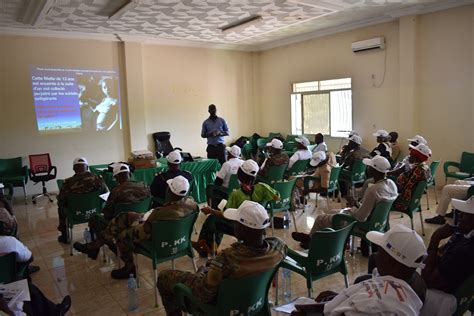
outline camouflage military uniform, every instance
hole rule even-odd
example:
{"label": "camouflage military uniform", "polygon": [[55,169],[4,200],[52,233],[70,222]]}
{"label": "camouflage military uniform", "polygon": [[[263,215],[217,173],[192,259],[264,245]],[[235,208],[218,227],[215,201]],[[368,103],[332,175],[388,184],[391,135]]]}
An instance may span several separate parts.
{"label": "camouflage military uniform", "polygon": [[111,242],[115,239],[117,248],[119,249],[122,260],[127,264],[133,264],[133,245],[142,241],[151,239],[152,229],[152,222],[160,220],[176,220],[187,216],[194,212],[199,212],[198,206],[192,198],[184,198],[179,200],[168,203],[161,207],[154,209],[146,221],[142,224],[136,225],[139,214],[133,212],[120,214],[111,220],[103,234],[104,242],[107,243]]}
{"label": "camouflage military uniform", "polygon": [[130,180],[118,185],[112,190],[108,198],[105,206],[101,214],[96,214],[91,217],[89,221],[89,225],[91,232],[95,234],[98,238],[102,238],[101,235],[107,226],[107,224],[118,214],[115,214],[115,205],[120,204],[133,203],[138,202],[150,197],[150,189],[142,182],[137,182]]}
{"label": "camouflage military uniform", "polygon": [[267,176],[268,170],[273,166],[278,166],[289,163],[289,156],[284,152],[281,153],[272,155],[265,162],[264,166],[260,169],[259,173],[259,177],[263,177]]}
{"label": "camouflage military uniform", "polygon": [[264,247],[260,248],[253,248],[240,243],[235,243],[222,251],[213,259],[208,262],[208,271],[206,272],[201,269],[196,273],[187,272],[175,270],[165,270],[159,273],[157,284],[167,315],[181,315],[181,310],[177,304],[173,290],[174,286],[178,283],[182,283],[189,287],[197,298],[204,303],[210,303],[215,301],[218,288],[220,283],[227,278],[238,278],[256,274],[263,272],[275,267],[285,258],[287,249],[286,245],[279,239],[274,237],[264,239]]}
{"label": "camouflage military uniform", "polygon": [[66,223],[66,219],[65,208],[67,207],[66,202],[66,198],[69,193],[87,193],[99,190],[101,190],[104,192],[108,191],[108,190],[103,180],[90,172],[87,171],[82,173],[77,173],[71,177],[66,179],[57,197],[58,203],[58,207],[59,223],[58,230],[65,235],[67,230]]}

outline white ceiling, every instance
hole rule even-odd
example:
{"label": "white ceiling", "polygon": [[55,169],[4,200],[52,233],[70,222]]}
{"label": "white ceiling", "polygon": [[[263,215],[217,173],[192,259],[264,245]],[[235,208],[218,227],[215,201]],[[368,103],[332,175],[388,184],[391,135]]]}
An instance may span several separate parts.
{"label": "white ceiling", "polygon": [[[392,20],[401,16],[429,12],[474,3],[474,0],[295,0],[182,0],[136,0],[139,4],[114,21],[108,20],[108,16],[125,4],[128,0],[0,0],[0,33],[68,37],[95,38],[117,40],[133,40],[177,45],[227,48],[247,50],[261,50],[331,33]],[[236,31],[223,33],[218,28],[252,14],[262,15],[263,19],[258,23]],[[48,3],[49,9],[40,18],[36,27],[22,21],[29,6],[33,7],[40,2]]]}

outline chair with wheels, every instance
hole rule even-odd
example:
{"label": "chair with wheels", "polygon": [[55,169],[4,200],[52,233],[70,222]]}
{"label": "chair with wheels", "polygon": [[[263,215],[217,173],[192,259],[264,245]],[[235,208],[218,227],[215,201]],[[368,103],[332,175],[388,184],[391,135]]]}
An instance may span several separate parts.
{"label": "chair with wheels", "polygon": [[261,315],[270,316],[271,314],[268,299],[268,293],[274,276],[277,272],[278,266],[254,275],[237,278],[230,278],[223,280],[218,289],[216,304],[206,304],[201,302],[195,297],[190,288],[181,283],[176,284],[174,288],[174,292],[177,299],[182,310],[190,314],[195,315],[217,316],[224,315]]}
{"label": "chair with wheels", "polygon": [[15,157],[17,158],[4,159],[0,159],[0,183],[4,183],[4,185],[9,184],[13,185],[13,187],[22,187],[24,193],[25,205],[27,202],[27,195],[26,186],[28,179],[28,170],[27,166],[22,166],[22,157]]}
{"label": "chair with wheels", "polygon": [[[415,188],[414,193],[413,191],[412,197],[408,204],[406,209],[400,213],[406,214],[410,217],[411,225],[411,229],[414,230],[413,214],[417,212],[419,212],[420,216],[420,220],[422,229],[422,235],[425,236],[421,204],[421,200],[422,196],[426,189],[427,182],[425,181],[420,181]],[[392,208],[391,211],[400,212],[400,211]]]}
{"label": "chair with wheels", "polygon": [[306,280],[308,292],[308,297],[312,297],[312,282],[327,276],[338,272],[343,274],[346,288],[348,285],[347,269],[344,256],[346,243],[356,220],[348,223],[345,227],[338,229],[327,228],[323,230],[315,232],[311,237],[308,254],[302,253],[289,249],[286,257],[280,266],[293,271],[303,276]]}
{"label": "chair with wheels", "polygon": [[431,177],[427,182],[426,195],[427,206],[427,210],[431,209],[430,208],[429,204],[429,200],[428,193],[429,187],[433,187],[433,189],[435,197],[436,204],[438,204],[437,194],[436,190],[436,186],[435,177],[436,171],[439,165],[440,161],[432,161],[430,165]]}
{"label": "chair with wheels", "polygon": [[166,156],[172,151],[176,149],[181,149],[179,148],[173,148],[173,147],[170,141],[171,134],[169,133],[171,132],[157,132],[152,134],[152,137],[154,141],[155,145],[155,153],[157,158],[165,157]]}
{"label": "chair with wheels", "polygon": [[365,182],[366,178],[366,166],[363,162],[362,160],[355,160],[352,166],[351,170],[344,169],[341,171],[341,175],[340,180],[345,182],[349,185],[350,191],[350,195],[354,196],[355,194],[355,186],[358,184],[362,184]]}
{"label": "chair with wheels", "polygon": [[[474,174],[474,153],[463,152],[461,156],[461,161],[459,162],[450,161],[446,161],[443,166],[444,171],[445,175],[445,184],[447,184],[448,178],[463,179],[470,177]],[[458,169],[458,171],[449,171],[450,166]]]}
{"label": "chair with wheels", "polygon": [[275,166],[271,166],[268,170],[266,176],[259,176],[257,177],[257,181],[263,182],[268,184],[270,185],[275,182],[281,181],[284,179],[284,175],[287,168],[288,164],[282,164],[284,165]]}
{"label": "chair with wheels", "polygon": [[194,254],[191,243],[191,235],[198,213],[194,213],[177,220],[160,220],[152,223],[152,239],[131,246],[134,248],[136,271],[138,278],[138,264],[137,255],[139,254],[152,259],[152,266],[154,273],[155,301],[155,306],[158,306],[158,296],[156,284],[157,280],[157,264],[171,260],[172,269],[175,269],[174,260],[181,257],[186,256],[191,257],[195,271],[197,271],[197,267],[194,258]]}
{"label": "chair with wheels", "polygon": [[267,209],[270,215],[272,235],[274,235],[274,214],[280,212],[284,212],[288,213],[289,211],[292,215],[295,229],[297,231],[296,223],[292,201],[293,190],[295,186],[296,179],[292,179],[294,180],[289,180],[280,182],[276,182],[271,185],[273,189],[275,189],[280,195],[280,199],[277,201],[270,201],[267,205],[266,209]]}
{"label": "chair with wheels", "polygon": [[32,202],[36,205],[36,201],[39,197],[46,196],[50,202],[54,202],[47,191],[46,182],[52,180],[56,178],[57,170],[56,166],[52,166],[52,165],[49,153],[44,154],[29,155],[30,166],[29,170],[29,174],[30,180],[34,182],[35,185],[41,182],[42,184],[42,194],[36,194],[32,196]]}
{"label": "chair with wheels", "polygon": [[474,301],[474,275],[472,275],[466,279],[460,287],[456,290],[455,295],[457,302],[457,308],[453,316],[461,316],[465,314],[469,310],[472,312],[474,309],[473,303]]}

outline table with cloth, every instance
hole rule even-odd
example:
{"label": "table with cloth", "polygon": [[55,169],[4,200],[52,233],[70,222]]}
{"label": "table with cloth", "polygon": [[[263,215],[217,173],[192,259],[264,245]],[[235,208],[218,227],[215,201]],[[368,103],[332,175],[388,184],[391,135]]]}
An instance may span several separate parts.
{"label": "table with cloth", "polygon": [[[189,171],[193,176],[193,185],[191,195],[197,203],[202,203],[206,202],[206,187],[208,183],[213,183],[216,176],[216,172],[221,168],[217,159],[196,159],[191,162],[183,162],[181,165],[181,170]],[[135,169],[132,175],[132,179],[136,181],[142,181],[150,186],[153,181],[155,174],[166,171],[168,168],[166,159],[163,158],[159,160],[156,168]],[[100,165],[94,165],[90,166],[90,171],[94,174],[102,176],[106,184],[110,190],[116,186],[117,184],[113,177],[112,172],[108,171],[108,165],[104,164]]]}

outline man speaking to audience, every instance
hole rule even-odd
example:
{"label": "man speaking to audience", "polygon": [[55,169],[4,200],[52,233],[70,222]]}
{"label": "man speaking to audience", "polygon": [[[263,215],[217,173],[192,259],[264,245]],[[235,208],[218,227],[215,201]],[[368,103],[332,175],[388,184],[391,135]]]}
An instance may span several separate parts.
{"label": "man speaking to audience", "polygon": [[208,145],[206,150],[208,158],[218,159],[221,165],[226,161],[226,153],[224,141],[224,136],[229,136],[229,130],[226,121],[222,118],[216,115],[217,110],[215,104],[209,104],[208,111],[210,115],[209,118],[204,121],[202,125],[201,138],[207,138],[207,143]]}

